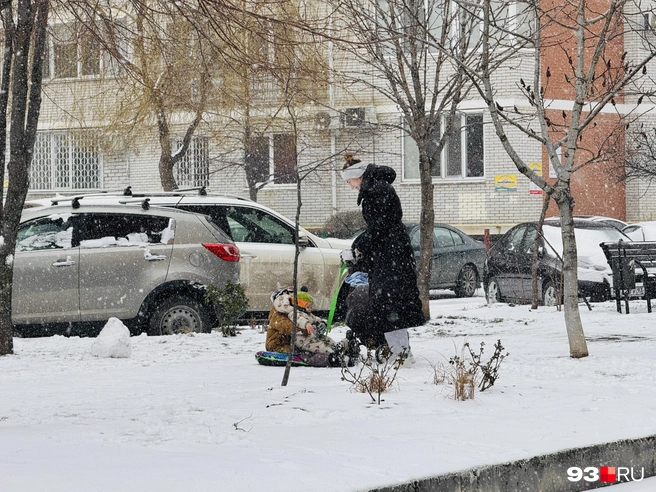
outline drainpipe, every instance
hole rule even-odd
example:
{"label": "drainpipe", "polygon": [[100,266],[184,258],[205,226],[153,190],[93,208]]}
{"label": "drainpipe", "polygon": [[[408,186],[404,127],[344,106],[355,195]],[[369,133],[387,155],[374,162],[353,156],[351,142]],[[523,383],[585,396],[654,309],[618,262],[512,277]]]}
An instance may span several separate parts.
{"label": "drainpipe", "polygon": [[[335,130],[329,129],[330,134],[331,156],[331,176],[332,210],[332,214],[334,217],[337,213],[337,174],[335,154],[336,154],[336,139]],[[330,110],[334,109],[335,101],[334,78],[334,64],[333,41],[331,40],[328,45],[329,53],[329,100]],[[332,16],[329,19],[329,31],[332,32],[333,23]]]}

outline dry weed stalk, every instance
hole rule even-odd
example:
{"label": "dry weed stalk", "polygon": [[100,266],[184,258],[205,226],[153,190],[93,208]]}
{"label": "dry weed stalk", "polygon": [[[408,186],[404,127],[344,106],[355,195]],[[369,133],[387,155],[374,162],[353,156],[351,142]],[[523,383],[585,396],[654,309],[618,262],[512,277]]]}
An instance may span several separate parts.
{"label": "dry weed stalk", "polygon": [[454,386],[454,399],[460,401],[464,401],[469,399],[473,399],[475,394],[476,378],[475,372],[472,371],[471,367],[467,368],[464,359],[460,356],[454,356],[449,361],[453,368],[452,372],[448,374],[447,378],[448,382]]}
{"label": "dry weed stalk", "polygon": [[469,342],[465,342],[460,350],[460,355],[455,355],[449,359],[450,367],[442,364],[431,364],[433,371],[433,384],[441,384],[445,382],[454,386],[454,399],[462,401],[474,398],[476,386],[482,391],[492,387],[499,376],[498,372],[501,363],[510,353],[503,354],[504,348],[499,339],[494,345],[495,351],[488,362],[483,363],[482,358],[485,344],[481,341],[479,352],[475,353],[471,348]]}
{"label": "dry weed stalk", "polygon": [[433,384],[438,385],[442,384],[446,381],[447,377],[447,369],[443,363],[436,363],[434,364],[428,361],[433,371]]}
{"label": "dry weed stalk", "polygon": [[403,363],[403,358],[400,356],[392,362],[386,361],[382,363],[378,363],[372,353],[368,351],[366,357],[360,356],[359,370],[353,370],[347,366],[342,366],[342,380],[351,383],[353,390],[357,392],[369,394],[373,402],[380,405],[381,401],[381,395],[391,390],[396,380],[399,368]]}

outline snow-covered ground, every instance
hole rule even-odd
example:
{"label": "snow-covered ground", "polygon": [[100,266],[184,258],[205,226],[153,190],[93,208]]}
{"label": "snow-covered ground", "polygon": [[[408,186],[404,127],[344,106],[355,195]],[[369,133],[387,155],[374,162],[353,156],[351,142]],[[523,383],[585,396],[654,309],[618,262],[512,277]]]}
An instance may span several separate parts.
{"label": "snow-covered ground", "polygon": [[[546,307],[532,312],[528,306],[486,305],[484,298],[458,299],[447,297],[431,301],[432,321],[410,333],[416,364],[400,369],[397,382],[380,406],[342,380],[339,368],[293,368],[287,387],[280,387],[284,369],[257,365],[253,353],[263,348],[265,335],[247,326],[237,337],[225,338],[219,333],[191,336],[135,337],[121,359],[92,356],[93,338],[61,338],[15,339],[15,355],[0,357],[0,492],[191,491],[199,492],[268,490],[354,491],[487,464],[499,463],[578,446],[656,434],[656,312],[647,315],[645,302],[635,302],[630,315],[616,313],[613,302],[580,307],[590,356],[582,359],[570,359],[562,312]],[[454,401],[452,386],[433,384],[434,367],[461,353],[465,340],[475,348],[485,341],[484,361],[491,356],[498,338],[510,355],[501,363],[497,384],[468,401]],[[652,479],[640,484],[617,486],[617,492],[646,490]],[[640,463],[607,463],[611,466],[632,466],[639,473]],[[344,335],[345,327],[337,327],[332,334],[337,340]],[[582,468],[595,464],[571,463]]]}

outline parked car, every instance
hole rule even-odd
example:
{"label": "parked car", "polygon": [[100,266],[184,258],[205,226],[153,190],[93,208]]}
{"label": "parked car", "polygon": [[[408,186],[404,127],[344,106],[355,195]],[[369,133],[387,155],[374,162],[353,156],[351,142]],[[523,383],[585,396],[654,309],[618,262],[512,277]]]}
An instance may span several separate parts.
{"label": "parked car", "polygon": [[635,241],[656,241],[656,221],[647,221],[628,225],[621,231]]}
{"label": "parked car", "polygon": [[[462,231],[452,226],[441,223],[435,223],[434,226],[432,262],[431,267],[431,277],[429,287],[432,290],[442,289],[453,290],[457,297],[471,297],[481,285],[484,263],[486,255],[486,248],[483,243],[472,238]],[[419,223],[404,223],[408,232],[418,266],[420,253],[420,228]],[[365,230],[361,229],[355,232],[350,238],[354,239]]]}
{"label": "parked car", "polygon": [[[477,241],[458,229],[447,224],[435,223],[433,231],[433,247],[430,284],[430,290],[445,289],[453,290],[457,297],[472,297],[481,284],[483,269],[486,253],[485,245],[481,242]],[[406,225],[417,262],[419,261],[420,228],[418,223],[406,223]]]}
{"label": "parked car", "polygon": [[[532,270],[534,246],[537,246],[538,258],[537,278],[538,282],[538,301],[545,305],[554,305],[562,301],[562,258],[563,250],[560,223],[556,221],[545,221],[542,237],[538,235],[537,222],[522,223],[512,228],[497,241],[491,249],[485,263],[484,282],[488,302],[508,301],[529,303],[532,298]],[[599,244],[606,241],[630,240],[627,236],[613,226],[600,222],[576,218],[574,222],[578,257],[578,283],[579,295],[596,302],[607,300],[611,297],[612,273]]]}
{"label": "parked car", "polygon": [[15,251],[12,298],[12,317],[18,334],[34,334],[34,325],[44,325],[47,333],[56,333],[66,325],[104,322],[110,317],[118,317],[136,331],[146,330],[151,335],[185,332],[209,332],[217,323],[216,312],[203,302],[204,286],[211,284],[219,287],[239,281],[239,249],[212,219],[202,215],[164,207],[144,207],[124,205],[82,205],[70,201],[60,205],[24,209],[19,227]]}
{"label": "parked car", "polygon": [[[629,224],[621,220],[609,217],[604,216],[582,215],[577,215],[573,217],[576,220],[585,220],[600,223],[614,227],[621,231]],[[552,222],[560,222],[560,217],[551,217],[544,220]]]}
{"label": "parked car", "polygon": [[[295,249],[294,239],[295,229],[294,222],[269,208],[245,198],[208,193],[202,188],[187,191],[140,193],[129,191],[128,197],[121,193],[107,193],[87,195],[80,199],[87,203],[117,203],[124,201],[149,199],[149,204],[177,208],[210,216],[230,237],[241,251],[241,269],[240,280],[249,301],[249,310],[254,314],[265,315],[271,308],[270,294],[279,288],[292,286]],[[314,310],[325,313],[329,310],[333,294],[342,281],[339,277],[341,262],[338,254],[344,249],[350,248],[352,241],[334,238],[321,238],[300,227],[299,231],[300,253],[298,261],[298,286],[306,285],[314,298]],[[344,315],[347,290],[346,286],[340,292],[337,320]],[[57,197],[36,202],[45,203],[70,200],[74,197]]]}

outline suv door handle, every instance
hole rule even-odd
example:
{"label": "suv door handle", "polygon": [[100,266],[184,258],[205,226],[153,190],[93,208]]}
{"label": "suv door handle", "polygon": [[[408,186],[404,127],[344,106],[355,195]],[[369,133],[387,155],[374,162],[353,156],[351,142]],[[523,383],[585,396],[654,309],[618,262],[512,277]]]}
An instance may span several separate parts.
{"label": "suv door handle", "polygon": [[245,252],[242,251],[240,254],[241,258],[254,259],[258,258],[256,257],[258,256],[251,253]]}
{"label": "suv door handle", "polygon": [[164,255],[146,255],[145,258],[148,261],[159,261],[166,260],[167,257]]}
{"label": "suv door handle", "polygon": [[65,260],[58,260],[53,263],[52,266],[58,267],[62,267],[75,265],[76,262],[69,259]]}

